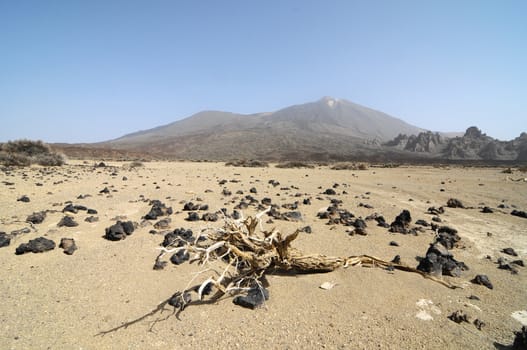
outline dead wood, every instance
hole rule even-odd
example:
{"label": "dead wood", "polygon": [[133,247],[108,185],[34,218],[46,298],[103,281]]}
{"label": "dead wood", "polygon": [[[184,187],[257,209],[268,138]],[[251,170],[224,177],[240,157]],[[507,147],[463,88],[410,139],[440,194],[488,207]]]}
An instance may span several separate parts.
{"label": "dead wood", "polygon": [[[183,290],[177,292],[170,298],[159,304],[155,309],[141,317],[99,334],[103,335],[131,325],[164,310],[167,304],[173,306],[178,314],[188,306],[214,302],[225,296],[233,296],[256,287],[263,290],[263,282],[266,273],[284,272],[301,274],[330,272],[336,269],[358,266],[378,267],[415,273],[450,288],[457,288],[448,282],[408,266],[387,261],[368,255],[341,257],[334,257],[317,254],[306,254],[290,246],[297,237],[300,231],[284,236],[275,228],[269,231],[257,230],[261,223],[261,218],[270,208],[246,219],[233,220],[225,217],[225,225],[221,228],[205,230],[194,242],[188,242],[182,239],[173,241],[172,246],[160,248],[161,252],[155,261],[159,262],[166,254],[184,251],[189,253],[191,262],[196,262],[203,267]],[[201,282],[192,284],[200,276]],[[202,277],[205,273],[209,273],[209,278]],[[192,299],[192,294],[197,294],[197,299]],[[206,236],[205,240],[199,239]]]}

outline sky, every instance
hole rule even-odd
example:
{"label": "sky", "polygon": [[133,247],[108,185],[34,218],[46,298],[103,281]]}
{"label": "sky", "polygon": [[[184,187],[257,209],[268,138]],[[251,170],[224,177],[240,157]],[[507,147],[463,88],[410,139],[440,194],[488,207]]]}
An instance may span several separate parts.
{"label": "sky", "polygon": [[79,143],[105,141],[133,132],[173,122],[203,110],[220,110],[246,114],[273,111],[292,105],[314,101],[326,96],[345,99],[389,114],[421,128],[436,131],[462,131],[475,124],[487,135],[503,140],[511,140],[527,129],[527,1],[443,0],[319,0],[162,1],[110,0],[0,0],[0,142],[24,138],[55,142]]}

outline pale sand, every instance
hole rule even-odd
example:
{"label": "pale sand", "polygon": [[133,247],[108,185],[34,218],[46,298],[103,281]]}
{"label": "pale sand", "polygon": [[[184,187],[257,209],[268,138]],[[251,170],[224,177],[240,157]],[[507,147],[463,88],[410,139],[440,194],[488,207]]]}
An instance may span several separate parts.
{"label": "pale sand", "polygon": [[[242,168],[225,167],[222,163],[146,163],[142,169],[126,170],[123,163],[114,163],[118,176],[111,176],[112,168],[97,168],[73,162],[42,176],[40,167],[0,173],[0,231],[7,232],[29,226],[23,222],[31,212],[49,209],[62,210],[66,201],[97,209],[100,222],[85,223],[86,211],[74,215],[80,226],[72,228],[56,228],[63,213],[51,213],[33,232],[19,236],[8,247],[0,248],[0,269],[0,349],[119,349],[242,348],[289,349],[326,348],[387,349],[495,349],[494,343],[509,345],[522,324],[510,314],[527,309],[527,269],[520,267],[517,276],[497,268],[496,260],[502,248],[513,247],[524,261],[527,255],[527,219],[511,216],[511,209],[497,210],[492,214],[481,214],[477,206],[487,205],[495,209],[503,200],[527,211],[527,183],[507,181],[499,168],[439,168],[427,167],[373,168],[363,171],[337,171],[324,167],[312,169]],[[124,329],[102,336],[96,335],[147,313],[178,290],[185,287],[199,267],[187,264],[176,266],[169,263],[164,270],[154,272],[152,268],[162,236],[149,234],[150,227],[140,228],[124,241],[111,242],[102,238],[105,228],[111,225],[115,216],[124,215],[130,220],[139,221],[149,210],[149,205],[140,198],[159,199],[180,213],[184,205],[179,202],[202,198],[212,212],[226,206],[232,212],[237,189],[247,194],[252,186],[257,188],[256,198],[271,197],[274,203],[282,204],[312,196],[312,205],[300,205],[305,222],[296,223],[275,220],[273,225],[286,233],[309,224],[313,234],[301,234],[294,246],[306,251],[341,256],[368,254],[389,260],[399,253],[402,262],[415,267],[417,256],[423,256],[434,237],[430,230],[417,236],[393,234],[369,221],[368,236],[348,236],[344,226],[330,226],[316,217],[317,210],[328,205],[331,197],[343,200],[343,207],[362,217],[378,211],[390,223],[402,209],[409,209],[413,219],[431,220],[427,207],[445,205],[449,198],[457,198],[476,209],[445,209],[444,224],[457,228],[467,248],[453,250],[454,257],[471,267],[461,278],[443,277],[465,288],[452,290],[415,274],[398,271],[390,272],[377,268],[352,267],[325,274],[290,276],[273,275],[268,277],[270,298],[263,309],[249,310],[234,305],[230,297],[213,304],[188,307],[178,318],[171,314],[171,309]],[[70,257],[58,249],[40,254],[14,255],[18,244],[43,235],[59,243],[61,237],[73,237],[80,248]],[[472,323],[456,324],[446,317],[456,310],[462,310],[487,324],[480,332]],[[207,223],[185,221],[186,213],[173,214],[171,228],[183,227],[198,230]],[[487,274],[494,285],[494,290],[468,283],[477,274]],[[222,198],[220,179],[238,179],[239,183],[228,182],[225,186],[233,192],[233,196]],[[347,191],[345,195],[329,196],[319,194],[339,182],[338,192]],[[327,291],[318,287],[324,282],[334,282],[337,286]],[[97,194],[106,186],[116,190],[110,196]],[[29,203],[16,202],[24,193],[32,199]],[[272,178],[282,184],[274,188],[267,183]],[[373,205],[374,210],[357,206],[361,202]],[[76,199],[79,194],[91,194],[87,199]],[[399,242],[399,247],[388,246],[391,240]],[[279,188],[292,186],[300,188],[283,191]],[[468,300],[469,295],[477,295],[481,300]],[[15,182],[7,187],[1,181]],[[221,221],[208,225],[220,227]],[[243,214],[255,214],[250,209]]]}

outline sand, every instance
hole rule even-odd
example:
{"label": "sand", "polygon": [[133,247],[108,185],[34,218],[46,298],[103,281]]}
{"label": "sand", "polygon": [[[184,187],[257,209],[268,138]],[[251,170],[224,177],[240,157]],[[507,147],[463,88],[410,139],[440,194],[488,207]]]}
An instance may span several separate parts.
{"label": "sand", "polygon": [[[55,169],[36,167],[0,172],[0,231],[9,232],[30,226],[24,222],[29,213],[45,210],[56,210],[28,233],[17,235],[8,247],[0,248],[0,269],[0,349],[112,349],[251,348],[282,349],[319,348],[342,349],[443,349],[447,348],[492,349],[511,344],[525,317],[527,306],[527,269],[520,266],[516,275],[496,267],[503,248],[512,247],[524,261],[527,254],[527,219],[509,215],[513,208],[497,209],[502,203],[527,211],[527,183],[509,181],[499,168],[427,167],[372,168],[362,171],[336,171],[324,166],[311,169],[247,168],[227,167],[222,163],[146,162],[143,167],[131,169],[123,162],[109,162],[107,168],[94,168],[93,162],[72,161],[69,165]],[[156,271],[152,269],[163,235],[149,233],[153,226],[140,227],[125,240],[114,242],[103,239],[105,229],[119,216],[138,222],[150,209],[147,199],[158,199],[173,208],[171,228],[185,227],[198,232],[201,228],[221,226],[221,222],[187,222],[182,202],[200,199],[214,211],[224,207],[230,212],[251,187],[257,188],[256,199],[268,197],[277,205],[311,198],[312,205],[300,205],[303,222],[276,221],[264,228],[278,227],[284,234],[309,224],[313,233],[301,233],[294,246],[305,251],[340,256],[368,254],[390,261],[397,253],[405,264],[415,267],[435,237],[430,229],[415,235],[393,234],[369,221],[366,236],[348,235],[343,225],[330,226],[315,216],[319,210],[328,206],[331,198],[343,200],[342,206],[362,218],[377,211],[390,222],[405,208],[411,212],[413,220],[432,219],[426,208],[444,206],[449,198],[457,198],[472,209],[446,208],[442,223],[458,230],[466,248],[451,250],[455,258],[471,267],[460,278],[442,277],[463,288],[451,289],[415,274],[378,268],[354,267],[323,274],[287,276],[268,275],[270,298],[262,309],[250,310],[234,305],[230,297],[211,304],[190,306],[176,318],[171,307],[129,327],[104,335],[97,335],[146,314],[177,291],[182,289],[200,268],[194,265],[168,265],[165,269]],[[67,255],[59,248],[44,253],[15,255],[15,247],[41,235],[59,243],[62,237],[74,238],[79,248],[73,255]],[[73,214],[79,227],[57,227],[67,201],[98,210],[99,222],[85,223],[86,211]],[[471,323],[456,324],[447,317],[458,309],[486,323],[480,331]],[[469,282],[477,274],[486,274],[494,285],[493,290]],[[321,194],[336,183],[336,196]],[[336,284],[329,290],[318,288],[324,281]],[[480,213],[482,205],[496,209],[491,214]],[[221,195],[224,186],[233,192],[232,196]],[[23,194],[31,198],[29,203],[17,201]],[[271,179],[279,181],[281,185],[274,187],[267,183]],[[254,208],[243,210],[245,215],[255,214]],[[373,209],[361,208],[358,203],[373,205]],[[217,184],[222,178],[230,181],[223,185]],[[110,194],[98,193],[107,186]],[[389,241],[396,241],[400,246],[390,246]],[[481,300],[468,299],[473,294]],[[91,195],[80,200],[78,195]]]}

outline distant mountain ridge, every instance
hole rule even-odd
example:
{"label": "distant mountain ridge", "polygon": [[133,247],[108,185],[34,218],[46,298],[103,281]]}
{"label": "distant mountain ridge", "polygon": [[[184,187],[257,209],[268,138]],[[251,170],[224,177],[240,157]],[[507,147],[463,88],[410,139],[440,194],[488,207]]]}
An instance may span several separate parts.
{"label": "distant mountain ridge", "polygon": [[331,97],[323,97],[317,101],[287,107],[274,112],[246,114],[218,111],[203,111],[172,123],[125,135],[114,140],[82,146],[108,149],[123,152],[148,153],[156,156],[177,159],[213,160],[251,159],[274,160],[317,160],[322,161],[364,159],[381,161],[402,160],[414,160],[421,161],[442,159],[461,160],[521,160],[527,157],[526,134],[512,141],[501,141],[490,138],[474,127],[461,136],[449,137],[460,133],[436,133],[419,128],[385,113],[344,100]]}
{"label": "distant mountain ridge", "polygon": [[188,159],[231,159],[237,157],[243,157],[267,159],[280,159],[304,157],[340,157],[367,152],[401,133],[416,134],[424,130],[381,112],[341,99],[325,97],[318,101],[287,107],[274,112],[258,113],[246,115],[219,111],[203,111],[184,119],[165,125],[126,135],[117,139],[97,144],[97,146],[124,150],[153,152]]}

